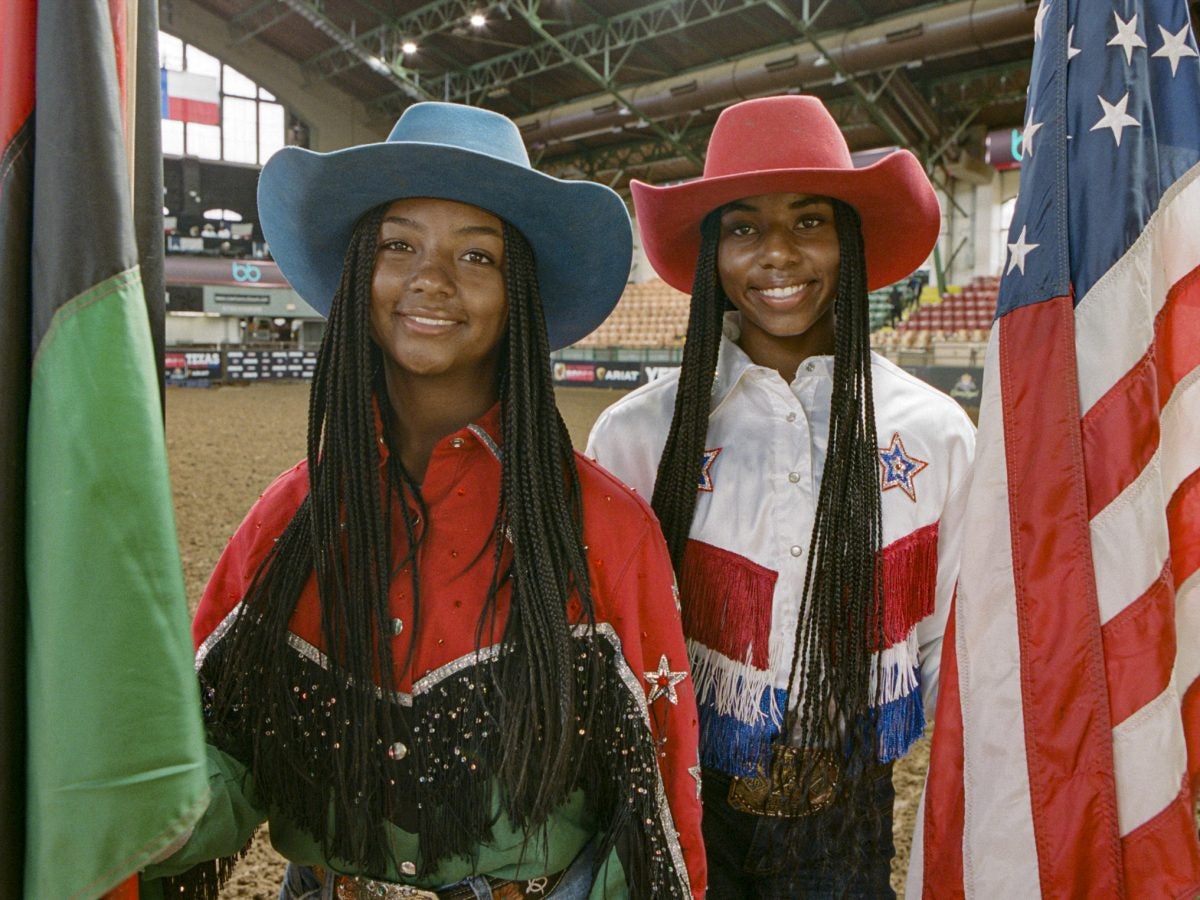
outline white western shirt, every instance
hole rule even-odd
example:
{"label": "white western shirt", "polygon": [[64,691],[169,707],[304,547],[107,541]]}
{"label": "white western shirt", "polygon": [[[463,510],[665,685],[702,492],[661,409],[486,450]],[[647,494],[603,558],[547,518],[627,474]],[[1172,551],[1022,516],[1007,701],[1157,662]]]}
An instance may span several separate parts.
{"label": "white western shirt", "polygon": [[[713,390],[704,464],[681,584],[685,629],[701,717],[701,756],[704,764],[736,774],[749,772],[756,752],[780,727],[828,436],[833,357],[811,357],[802,363],[790,385],[775,370],[754,364],[735,342],[741,334],[739,314],[727,314]],[[874,678],[884,677],[878,710],[882,760],[898,758],[924,730],[924,711],[935,703],[941,642],[959,569],[960,527],[974,449],[974,426],[956,401],[877,355],[871,354],[882,508],[886,641],[874,665]],[[676,400],[678,371],[634,391],[604,411],[591,431],[586,453],[649,499]],[[802,691],[803,665],[796,690]]]}

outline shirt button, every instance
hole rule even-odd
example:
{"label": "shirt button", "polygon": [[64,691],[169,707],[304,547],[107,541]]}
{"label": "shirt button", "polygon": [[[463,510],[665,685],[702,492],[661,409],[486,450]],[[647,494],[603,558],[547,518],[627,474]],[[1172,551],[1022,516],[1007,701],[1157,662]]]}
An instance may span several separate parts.
{"label": "shirt button", "polygon": [[805,366],[806,371],[811,372],[815,371],[815,363],[810,361]]}
{"label": "shirt button", "polygon": [[400,869],[401,874],[408,876],[416,875],[416,866],[414,862],[410,861],[405,861],[400,864],[399,871]]}
{"label": "shirt button", "polygon": [[793,557],[800,557],[803,553],[803,548],[799,545],[794,545],[790,547],[790,552]]}
{"label": "shirt button", "polygon": [[394,742],[388,749],[388,755],[390,759],[397,761],[404,759],[408,753],[408,748],[403,742]]}
{"label": "shirt button", "polygon": [[398,636],[403,632],[404,626],[402,619],[398,618],[392,618],[390,625],[392,636]]}
{"label": "shirt button", "polygon": [[450,442],[451,446],[455,448],[461,448],[464,444],[464,439],[460,437],[454,437]]}
{"label": "shirt button", "polygon": [[789,412],[786,417],[786,421],[790,422],[794,422],[797,418],[797,414],[794,412]]}
{"label": "shirt button", "polygon": [[788,478],[789,482],[794,483],[798,483],[800,480],[800,473],[793,471],[788,474]]}

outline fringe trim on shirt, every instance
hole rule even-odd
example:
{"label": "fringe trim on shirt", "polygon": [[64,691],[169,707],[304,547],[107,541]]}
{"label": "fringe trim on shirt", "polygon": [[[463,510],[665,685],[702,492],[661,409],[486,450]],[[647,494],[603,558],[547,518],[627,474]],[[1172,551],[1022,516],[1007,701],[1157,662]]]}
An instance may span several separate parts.
{"label": "fringe trim on shirt", "polygon": [[686,636],[731,658],[746,658],[756,669],[767,669],[769,665],[769,643],[772,619],[772,601],[778,574],[730,551],[691,538],[686,544],[680,585],[683,611],[683,628]]}
{"label": "fringe trim on shirt", "polygon": [[[326,724],[332,716],[345,714],[333,688],[337,674],[300,653],[290,653],[272,676],[292,685],[290,715],[265,717],[249,691],[237,721],[208,722],[211,741],[249,767],[254,775],[256,793],[264,807],[314,836],[325,856],[378,878],[397,865],[383,822],[419,835],[417,876],[429,876],[445,860],[459,855],[471,860],[492,837],[494,790],[500,790],[499,806],[531,842],[544,823],[526,823],[494,778],[501,769],[501,725],[491,713],[499,654],[471,654],[437,671],[441,677],[394,706],[397,733],[376,737],[369,771],[348,771],[337,745],[330,742]],[[671,847],[678,839],[665,798],[641,683],[630,683],[625,659],[609,640],[590,635],[574,639],[580,660],[597,651],[609,676],[601,680],[604,695],[587,697],[577,684],[577,710],[593,709],[590,724],[577,715],[577,727],[588,727],[593,737],[579,760],[571,791],[581,789],[598,824],[598,859],[604,860],[615,846],[621,856],[632,898],[685,897],[688,873],[678,871]],[[211,695],[214,669],[224,663],[221,643],[208,654],[200,674],[206,697]],[[369,702],[395,703],[371,689]],[[247,733],[260,721],[258,735]]]}
{"label": "fringe trim on shirt", "polygon": [[159,880],[163,896],[169,898],[177,897],[186,900],[219,900],[220,892],[232,875],[237,863],[248,854],[253,837],[242,849],[232,856],[204,862],[196,865],[178,875],[165,877]]}
{"label": "fringe trim on shirt", "polygon": [[910,533],[882,549],[881,565],[885,603],[884,620],[884,636],[885,646],[893,645],[905,639],[917,622],[932,613],[935,607],[938,565],[938,522]]}

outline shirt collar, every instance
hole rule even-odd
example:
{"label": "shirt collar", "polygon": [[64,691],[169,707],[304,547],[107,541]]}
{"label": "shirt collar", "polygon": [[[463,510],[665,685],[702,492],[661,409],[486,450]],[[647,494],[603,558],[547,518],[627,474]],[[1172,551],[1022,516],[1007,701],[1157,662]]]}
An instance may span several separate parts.
{"label": "shirt collar", "polygon": [[[501,415],[501,405],[498,401],[477,420],[441,439],[435,447],[435,454],[437,449],[456,441],[472,440],[484,447],[499,462],[503,441]],[[380,397],[376,395],[373,402],[376,434],[380,452],[380,467],[386,466],[390,453],[390,449],[384,437],[382,416],[379,409]]]}
{"label": "shirt collar", "polygon": [[[740,381],[752,373],[758,377],[775,378],[782,384],[783,379],[775,370],[754,363],[737,342],[741,334],[741,313],[735,310],[724,313],[722,334],[712,395],[712,404],[714,408],[723,401]],[[790,386],[795,386],[809,378],[832,378],[834,359],[833,355],[819,355],[810,357],[800,364]]]}

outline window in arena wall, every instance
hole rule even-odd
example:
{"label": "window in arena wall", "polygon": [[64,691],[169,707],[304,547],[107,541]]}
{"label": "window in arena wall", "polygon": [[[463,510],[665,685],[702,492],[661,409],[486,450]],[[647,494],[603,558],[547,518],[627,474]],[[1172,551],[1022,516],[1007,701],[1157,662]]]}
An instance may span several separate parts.
{"label": "window in arena wall", "polygon": [[[260,165],[285,143],[286,113],[274,95],[260,87],[248,77],[214,57],[174,36],[159,31],[160,67],[167,72],[184,72],[216,79],[219,125],[162,118],[162,149],[164,154]],[[164,107],[168,107],[168,97],[164,96]]]}

